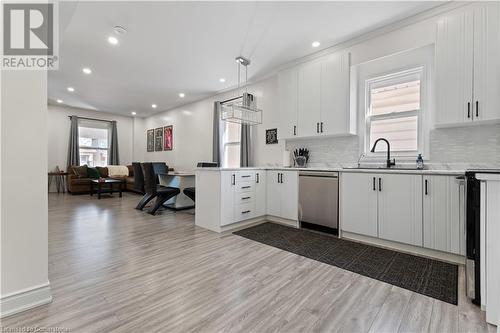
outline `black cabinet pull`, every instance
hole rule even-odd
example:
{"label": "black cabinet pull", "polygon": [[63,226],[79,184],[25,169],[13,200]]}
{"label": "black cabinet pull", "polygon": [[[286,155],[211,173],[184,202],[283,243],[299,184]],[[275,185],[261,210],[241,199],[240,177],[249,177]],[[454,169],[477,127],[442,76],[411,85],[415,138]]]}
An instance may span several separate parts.
{"label": "black cabinet pull", "polygon": [[376,191],[376,177],[373,177],[373,191]]}
{"label": "black cabinet pull", "polygon": [[469,119],[471,115],[470,114],[470,109],[471,103],[469,102],[468,101],[467,106],[468,114],[467,112],[468,117]]}
{"label": "black cabinet pull", "polygon": [[293,135],[296,135],[296,125],[294,125],[293,128]]}
{"label": "black cabinet pull", "polygon": [[280,173],[277,173],[277,182],[280,183]]}
{"label": "black cabinet pull", "polygon": [[428,180],[426,179],[424,183],[425,193],[425,195],[428,195]]}
{"label": "black cabinet pull", "polygon": [[479,104],[477,100],[476,103],[476,117],[479,117]]}
{"label": "black cabinet pull", "polygon": [[316,128],[318,134],[319,132],[319,123],[317,123],[317,130]]}
{"label": "black cabinet pull", "polygon": [[320,132],[323,133],[323,122],[321,122],[320,125]]}
{"label": "black cabinet pull", "polygon": [[259,183],[260,182],[259,173],[256,173],[256,183]]}
{"label": "black cabinet pull", "polygon": [[249,210],[245,210],[247,211],[243,211],[240,213],[245,214],[252,212]]}
{"label": "black cabinet pull", "polygon": [[382,185],[381,178],[378,179],[379,185],[379,191],[382,191]]}
{"label": "black cabinet pull", "polygon": [[252,197],[242,197],[242,200],[247,200],[251,198]]}
{"label": "black cabinet pull", "polygon": [[280,173],[280,183],[283,183],[283,175],[284,174]]}
{"label": "black cabinet pull", "polygon": [[251,177],[251,175],[243,175],[242,178],[247,178]]}
{"label": "black cabinet pull", "polygon": [[234,185],[235,185],[235,173],[234,175],[233,173],[232,178],[231,184]]}
{"label": "black cabinet pull", "polygon": [[246,189],[251,188],[251,186],[242,186],[241,189]]}

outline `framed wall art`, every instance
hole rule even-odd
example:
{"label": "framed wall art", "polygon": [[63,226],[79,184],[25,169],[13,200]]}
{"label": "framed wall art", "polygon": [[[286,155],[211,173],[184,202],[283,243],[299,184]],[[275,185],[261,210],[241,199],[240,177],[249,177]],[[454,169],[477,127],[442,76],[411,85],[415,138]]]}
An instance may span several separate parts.
{"label": "framed wall art", "polygon": [[277,132],[277,128],[273,129],[270,129],[266,130],[266,144],[276,144],[278,143]]}
{"label": "framed wall art", "polygon": [[164,145],[163,143],[163,148],[165,151],[172,150],[173,148],[173,126],[171,125],[167,126],[166,125],[163,129],[163,139]]}
{"label": "framed wall art", "polygon": [[161,127],[159,128],[155,128],[154,131],[154,150],[157,151],[162,151],[163,149],[163,128]]}
{"label": "framed wall art", "polygon": [[151,129],[147,130],[147,152],[153,152],[154,150],[154,129]]}

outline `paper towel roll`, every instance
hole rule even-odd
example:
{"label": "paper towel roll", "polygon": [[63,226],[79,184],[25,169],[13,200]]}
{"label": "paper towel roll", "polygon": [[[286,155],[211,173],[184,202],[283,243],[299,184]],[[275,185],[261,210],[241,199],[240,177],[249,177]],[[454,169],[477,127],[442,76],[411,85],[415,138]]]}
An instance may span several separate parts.
{"label": "paper towel roll", "polygon": [[283,150],[283,167],[290,167],[291,165],[291,156],[290,151],[285,150],[284,152]]}

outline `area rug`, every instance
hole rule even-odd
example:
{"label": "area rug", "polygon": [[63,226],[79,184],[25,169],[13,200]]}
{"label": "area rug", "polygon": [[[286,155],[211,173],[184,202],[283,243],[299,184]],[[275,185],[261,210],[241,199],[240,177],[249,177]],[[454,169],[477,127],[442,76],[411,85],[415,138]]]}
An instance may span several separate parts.
{"label": "area rug", "polygon": [[369,277],[452,304],[457,305],[458,283],[458,269],[457,265],[394,251],[351,241],[302,229],[298,229],[273,223],[266,223],[234,232],[234,234],[243,237],[287,251]]}

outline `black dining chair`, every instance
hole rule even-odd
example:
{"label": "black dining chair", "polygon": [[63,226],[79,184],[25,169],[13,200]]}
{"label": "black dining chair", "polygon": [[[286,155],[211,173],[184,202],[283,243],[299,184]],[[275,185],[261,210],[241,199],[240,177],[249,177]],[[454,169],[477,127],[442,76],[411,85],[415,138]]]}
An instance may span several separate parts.
{"label": "black dining chair", "polygon": [[132,164],[134,175],[134,183],[133,187],[136,192],[143,194],[145,193],[144,186],[144,178],[141,166],[142,165],[138,162],[133,162]]}
{"label": "black dining chair", "polygon": [[137,209],[142,210],[148,202],[155,198],[156,198],[155,202],[153,206],[148,212],[150,214],[155,215],[158,209],[167,201],[181,192],[178,188],[162,186],[157,184],[157,174],[156,174],[152,163],[142,163],[141,165],[144,178],[144,186],[146,194],[145,195],[137,207]]}

